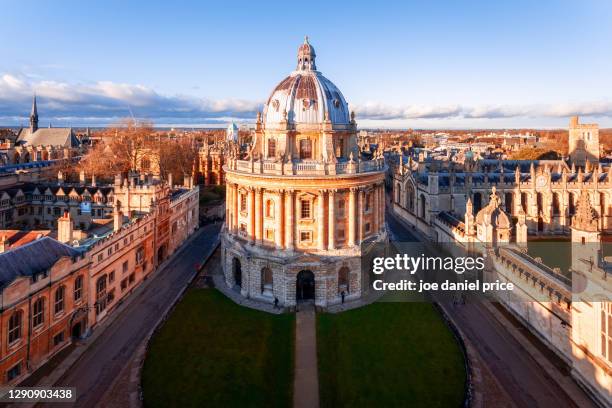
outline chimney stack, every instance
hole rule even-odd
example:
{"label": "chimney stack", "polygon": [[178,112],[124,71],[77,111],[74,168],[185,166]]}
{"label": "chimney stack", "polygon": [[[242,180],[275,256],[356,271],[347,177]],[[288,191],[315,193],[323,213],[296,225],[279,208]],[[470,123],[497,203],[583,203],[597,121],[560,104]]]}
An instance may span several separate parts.
{"label": "chimney stack", "polygon": [[57,222],[58,235],[58,241],[65,243],[69,243],[72,241],[73,233],[73,226],[69,211],[65,211],[63,216],[59,218]]}
{"label": "chimney stack", "polygon": [[122,228],[123,224],[123,213],[120,208],[120,205],[117,203],[113,214],[114,218],[114,231],[118,231]]}
{"label": "chimney stack", "polygon": [[0,253],[2,253],[8,251],[10,247],[10,244],[8,239],[6,235],[4,235],[0,240]]}

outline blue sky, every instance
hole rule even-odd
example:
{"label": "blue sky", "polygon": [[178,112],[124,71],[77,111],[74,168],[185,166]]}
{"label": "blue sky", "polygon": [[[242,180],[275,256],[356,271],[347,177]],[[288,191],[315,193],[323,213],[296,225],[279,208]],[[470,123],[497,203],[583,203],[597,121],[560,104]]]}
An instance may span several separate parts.
{"label": "blue sky", "polygon": [[95,2],[3,0],[0,4],[2,19],[0,33],[0,124],[18,124],[24,122],[34,90],[39,96],[41,124],[100,125],[128,115],[152,119],[158,124],[198,124],[223,123],[231,119],[251,121],[273,87],[295,67],[296,49],[307,33],[316,49],[318,69],[339,86],[355,111],[361,126],[416,127],[566,127],[568,114],[580,113],[604,126],[612,126],[612,1],[506,1],[348,2],[338,1],[270,2],[120,1]]}

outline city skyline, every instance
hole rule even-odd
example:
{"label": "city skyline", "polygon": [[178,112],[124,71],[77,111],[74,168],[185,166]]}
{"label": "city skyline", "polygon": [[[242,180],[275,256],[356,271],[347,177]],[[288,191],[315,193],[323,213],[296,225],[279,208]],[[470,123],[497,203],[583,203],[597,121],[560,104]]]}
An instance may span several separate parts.
{"label": "city skyline", "polygon": [[[595,1],[576,6],[570,2],[545,2],[534,4],[493,5],[477,1],[458,4],[451,3],[386,5],[374,10],[361,5],[314,3],[295,14],[280,3],[261,8],[239,3],[230,14],[220,5],[185,3],[180,7],[165,5],[143,8],[137,3],[115,7],[70,3],[7,2],[4,6],[6,21],[0,32],[6,39],[19,32],[18,40],[3,44],[5,58],[0,63],[0,122],[4,125],[26,125],[32,94],[37,93],[42,125],[102,126],[130,116],[153,121],[159,126],[200,126],[223,125],[230,121],[253,123],[277,78],[294,70],[295,49],[307,34],[317,51],[319,70],[341,87],[361,127],[420,128],[464,128],[565,127],[568,115],[579,114],[600,123],[602,127],[612,127],[612,101],[606,94],[612,83],[605,69],[612,61],[607,49],[612,31],[605,23],[612,9],[608,3]],[[19,28],[27,20],[30,29]],[[292,24],[278,23],[292,18]]]}

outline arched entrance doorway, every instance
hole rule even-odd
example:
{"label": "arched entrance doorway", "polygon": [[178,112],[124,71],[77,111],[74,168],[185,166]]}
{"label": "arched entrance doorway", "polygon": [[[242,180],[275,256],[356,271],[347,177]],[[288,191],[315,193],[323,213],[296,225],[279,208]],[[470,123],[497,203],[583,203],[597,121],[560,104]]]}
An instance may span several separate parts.
{"label": "arched entrance doorway", "polygon": [[309,270],[303,270],[298,273],[296,283],[296,300],[299,301],[310,300],[314,300],[315,296],[315,284],[314,273]]}
{"label": "arched entrance doorway", "polygon": [[235,284],[236,285],[240,287],[241,287],[242,283],[242,277],[241,264],[239,259],[237,258],[233,258],[232,265],[233,273]]}
{"label": "arched entrance doorway", "polygon": [[166,244],[164,244],[158,248],[158,265],[162,263],[166,258]]}

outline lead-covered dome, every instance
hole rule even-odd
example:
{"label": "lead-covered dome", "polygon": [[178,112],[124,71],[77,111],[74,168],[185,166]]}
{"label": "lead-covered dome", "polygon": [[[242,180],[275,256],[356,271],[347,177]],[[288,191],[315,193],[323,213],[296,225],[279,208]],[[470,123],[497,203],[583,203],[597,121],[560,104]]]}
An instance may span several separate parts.
{"label": "lead-covered dome", "polygon": [[350,125],[350,118],[348,105],[339,89],[329,80],[316,70],[315,60],[316,56],[314,49],[306,37],[304,43],[298,48],[298,68],[276,86],[264,107],[264,124],[266,128],[273,128],[286,121],[291,124],[300,125],[317,125],[328,121],[333,125]]}

